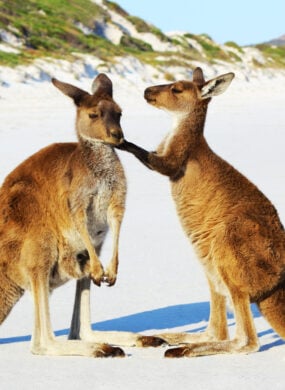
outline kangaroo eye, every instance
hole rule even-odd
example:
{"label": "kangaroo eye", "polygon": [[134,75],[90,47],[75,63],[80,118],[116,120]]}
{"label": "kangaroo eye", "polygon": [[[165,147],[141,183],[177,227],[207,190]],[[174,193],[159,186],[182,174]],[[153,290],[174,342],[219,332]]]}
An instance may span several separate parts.
{"label": "kangaroo eye", "polygon": [[89,116],[89,118],[94,119],[98,118],[99,116],[99,115],[94,113],[90,113]]}
{"label": "kangaroo eye", "polygon": [[184,90],[174,87],[172,87],[172,92],[176,94],[182,93],[183,91]]}

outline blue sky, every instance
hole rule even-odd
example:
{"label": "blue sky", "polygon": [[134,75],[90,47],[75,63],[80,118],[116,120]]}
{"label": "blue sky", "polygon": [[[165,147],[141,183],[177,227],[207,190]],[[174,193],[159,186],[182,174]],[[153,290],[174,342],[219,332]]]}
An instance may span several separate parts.
{"label": "blue sky", "polygon": [[155,25],[165,32],[169,31],[184,30],[196,34],[206,33],[212,37],[216,42],[221,43],[228,41],[234,41],[240,45],[244,45],[254,43],[260,43],[275,38],[285,34],[285,0],[227,0],[195,0],[197,1],[188,0],[117,0],[117,3],[129,13],[138,16]]}

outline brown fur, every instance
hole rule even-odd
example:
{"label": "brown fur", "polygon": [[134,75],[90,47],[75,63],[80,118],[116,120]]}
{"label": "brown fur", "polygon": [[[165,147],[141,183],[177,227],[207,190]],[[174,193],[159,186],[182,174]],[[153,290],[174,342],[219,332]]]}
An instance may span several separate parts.
{"label": "brown fur", "polygon": [[[205,333],[197,334],[168,334],[162,335],[170,344],[186,343],[186,346],[167,351],[166,356],[171,357],[204,355],[220,353],[249,352],[258,350],[258,340],[250,309],[250,302],[257,302],[262,312],[281,337],[285,338],[285,233],[276,211],[270,201],[246,178],[212,151],[205,140],[203,133],[208,104],[212,96],[222,93],[232,80],[234,74],[227,74],[205,82],[201,68],[197,68],[193,74],[193,81],[181,81],[166,85],[147,88],[144,95],[148,102],[156,107],[165,109],[178,115],[178,123],[172,134],[161,143],[156,152],[150,153],[135,145],[126,141],[118,147],[132,153],[150,168],[170,177],[172,193],[180,220],[186,234],[192,242],[209,281],[211,296],[211,311],[209,325]],[[228,340],[225,298],[230,298],[234,309],[237,325],[236,334],[233,340]]]}
{"label": "brown fur", "polygon": [[[12,308],[26,290],[30,290],[34,299],[35,315],[35,322],[32,340],[32,352],[38,354],[100,356],[124,356],[122,349],[106,345],[104,340],[114,344],[136,345],[157,344],[163,341],[153,337],[144,342],[145,337],[123,332],[92,332],[90,325],[89,297],[90,291],[90,276],[98,286],[103,282],[113,285],[116,281],[118,265],[118,246],[120,227],[125,207],[126,183],[124,172],[113,146],[122,142],[123,134],[120,125],[121,109],[112,98],[112,83],[105,75],[101,74],[94,81],[92,95],[72,85],[53,80],[54,85],[74,100],[77,107],[76,128],[79,142],[50,145],[30,157],[9,174],[0,190],[0,324],[4,321]],[[73,278],[78,279],[76,296],[70,338],[78,340],[60,342],[55,339],[51,328],[48,297],[48,292]],[[110,263],[104,271],[98,256],[109,226],[113,237],[113,251]]]}

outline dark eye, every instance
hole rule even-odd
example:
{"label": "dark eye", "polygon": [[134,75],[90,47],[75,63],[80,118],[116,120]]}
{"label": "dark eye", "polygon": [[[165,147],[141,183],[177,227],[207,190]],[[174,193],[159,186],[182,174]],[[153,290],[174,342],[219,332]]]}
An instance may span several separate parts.
{"label": "dark eye", "polygon": [[94,119],[98,118],[99,115],[94,113],[90,113],[89,116],[90,119]]}
{"label": "dark eye", "polygon": [[178,94],[183,92],[183,90],[176,87],[172,87],[172,89],[171,89],[173,93]]}

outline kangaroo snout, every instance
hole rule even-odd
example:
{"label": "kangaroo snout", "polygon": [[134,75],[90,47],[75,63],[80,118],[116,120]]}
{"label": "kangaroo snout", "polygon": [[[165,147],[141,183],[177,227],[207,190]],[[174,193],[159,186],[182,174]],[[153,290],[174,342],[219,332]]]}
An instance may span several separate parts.
{"label": "kangaroo snout", "polygon": [[122,143],[124,139],[124,137],[123,133],[121,129],[116,130],[112,129],[110,132],[111,136],[114,140],[119,141],[119,143]]}
{"label": "kangaroo snout", "polygon": [[144,97],[145,99],[148,103],[155,102],[156,98],[155,100],[155,95],[154,95],[152,87],[149,87],[145,89],[144,93]]}

